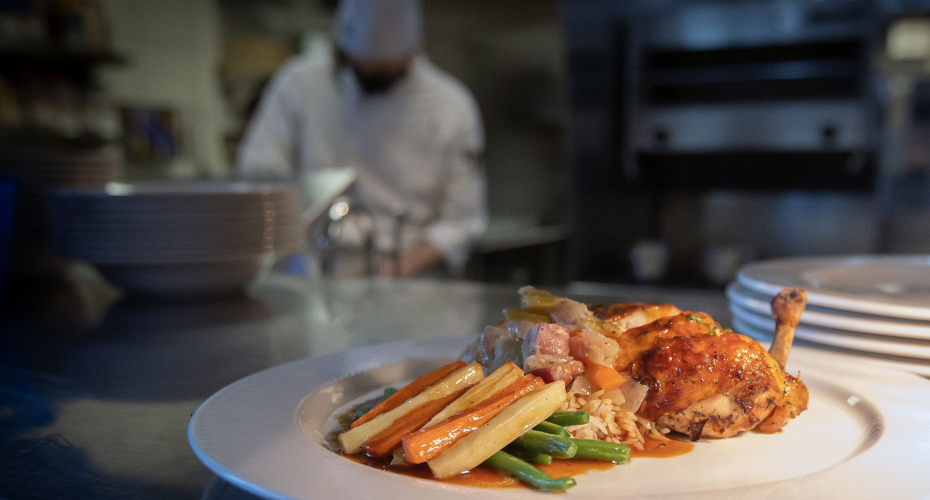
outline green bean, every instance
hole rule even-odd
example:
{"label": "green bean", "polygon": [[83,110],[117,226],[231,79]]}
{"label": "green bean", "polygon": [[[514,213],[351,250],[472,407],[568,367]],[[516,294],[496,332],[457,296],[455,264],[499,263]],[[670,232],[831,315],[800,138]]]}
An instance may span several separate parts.
{"label": "green bean", "polygon": [[546,420],[557,425],[566,426],[583,425],[589,423],[589,413],[585,411],[556,411]]}
{"label": "green bean", "polygon": [[529,463],[533,463],[549,465],[552,463],[552,456],[527,450],[514,446],[508,446],[503,450],[514,456]]}
{"label": "green bean", "polygon": [[398,389],[390,387],[384,389],[383,398],[386,399],[388,398],[398,391]]}
{"label": "green bean", "polygon": [[543,421],[532,429],[534,430],[545,433],[559,436],[567,438],[571,438],[571,434],[563,427],[559,425],[547,421]]}
{"label": "green bean", "polygon": [[370,406],[361,406],[357,408],[356,407],[355,415],[356,413],[356,418],[360,418],[364,415],[371,411],[374,408]]}
{"label": "green bean", "polygon": [[555,456],[561,458],[571,458],[575,455],[577,448],[574,444],[571,439],[563,437],[532,430],[530,430],[511,443],[529,451]]}
{"label": "green bean", "polygon": [[631,452],[630,447],[626,445],[596,440],[580,439],[570,439],[577,447],[575,458],[582,458],[611,461],[617,463],[625,463],[629,461]]}
{"label": "green bean", "polygon": [[525,461],[515,457],[503,451],[498,451],[485,461],[484,463],[507,474],[517,478],[540,490],[547,491],[563,491],[574,486],[576,482],[572,477],[554,478],[543,472]]}

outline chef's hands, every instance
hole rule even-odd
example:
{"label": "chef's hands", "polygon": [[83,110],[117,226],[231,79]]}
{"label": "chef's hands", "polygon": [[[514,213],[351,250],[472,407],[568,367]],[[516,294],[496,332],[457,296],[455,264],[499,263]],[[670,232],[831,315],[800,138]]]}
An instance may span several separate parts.
{"label": "chef's hands", "polygon": [[393,277],[410,278],[420,276],[427,273],[444,269],[446,263],[443,255],[436,246],[427,241],[423,240],[401,254],[400,259],[400,272],[395,274],[395,260],[390,258],[383,258],[380,263],[379,272],[380,277]]}

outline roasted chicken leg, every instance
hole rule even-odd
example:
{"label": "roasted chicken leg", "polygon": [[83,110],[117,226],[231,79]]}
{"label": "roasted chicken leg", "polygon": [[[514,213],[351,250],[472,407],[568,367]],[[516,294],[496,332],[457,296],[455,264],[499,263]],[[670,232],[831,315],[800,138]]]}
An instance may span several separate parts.
{"label": "roasted chicken leg", "polygon": [[773,312],[779,325],[774,343],[785,357],[777,360],[755,340],[723,328],[709,316],[703,313],[682,312],[627,331],[618,339],[620,350],[616,366],[650,388],[637,414],[664,427],[687,434],[693,441],[703,437],[721,438],[734,436],[741,431],[755,429],[765,432],[775,432],[807,408],[809,393],[803,382],[785,372],[782,365],[786,359],[797,321],[804,304],[802,291],[784,291],[787,300],[773,300]]}

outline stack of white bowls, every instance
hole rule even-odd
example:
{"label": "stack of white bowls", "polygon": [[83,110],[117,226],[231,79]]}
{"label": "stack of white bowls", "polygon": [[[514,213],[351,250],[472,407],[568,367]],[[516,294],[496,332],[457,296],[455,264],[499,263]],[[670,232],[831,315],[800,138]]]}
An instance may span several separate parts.
{"label": "stack of white bowls", "polygon": [[811,346],[847,353],[867,362],[891,365],[930,377],[930,256],[890,256],[850,256],[784,259],[749,264],[740,270],[736,280],[727,287],[727,294],[734,319],[734,328],[739,332],[761,340],[771,340],[775,327],[770,308],[771,298],[783,288],[804,288],[809,300],[794,337]]}
{"label": "stack of white bowls", "polygon": [[0,175],[18,178],[23,181],[17,197],[15,217],[14,252],[20,255],[46,251],[49,234],[49,221],[46,202],[47,193],[60,187],[86,188],[91,187],[104,187],[107,183],[119,180],[123,164],[122,155],[118,149],[99,149],[50,151],[4,154],[0,159]]}
{"label": "stack of white bowls", "polygon": [[51,249],[55,255],[92,262],[111,281],[131,294],[168,297],[206,296],[241,291],[256,277],[262,266],[275,258],[295,253],[305,245],[301,220],[302,203],[297,188],[287,185],[240,183],[152,183],[110,184],[103,188],[87,189],[58,189],[49,199],[52,228]]}

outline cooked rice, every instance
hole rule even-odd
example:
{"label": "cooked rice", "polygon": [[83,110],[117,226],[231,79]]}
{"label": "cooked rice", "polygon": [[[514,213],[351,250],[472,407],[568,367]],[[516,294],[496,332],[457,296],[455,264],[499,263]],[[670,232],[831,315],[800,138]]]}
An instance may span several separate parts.
{"label": "cooked rice", "polygon": [[588,411],[590,415],[589,424],[565,427],[575,438],[584,439],[595,439],[628,445],[643,450],[646,437],[665,441],[669,439],[662,434],[668,433],[667,429],[658,430],[655,424],[617,406],[609,399],[600,399],[605,391],[601,390],[587,396],[573,392],[569,392],[567,401],[561,405],[560,410],[569,411]]}

